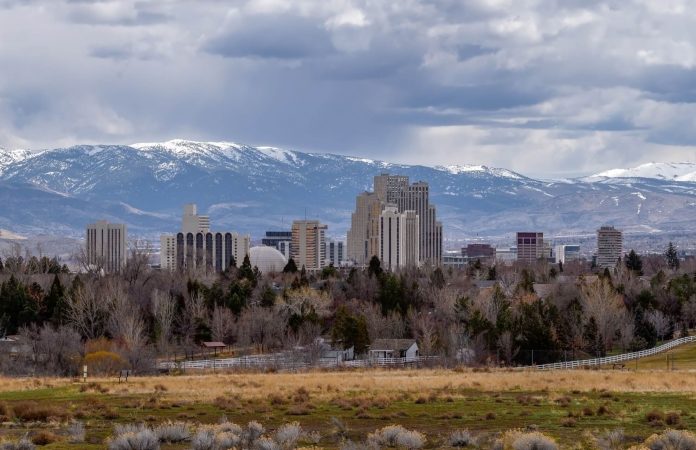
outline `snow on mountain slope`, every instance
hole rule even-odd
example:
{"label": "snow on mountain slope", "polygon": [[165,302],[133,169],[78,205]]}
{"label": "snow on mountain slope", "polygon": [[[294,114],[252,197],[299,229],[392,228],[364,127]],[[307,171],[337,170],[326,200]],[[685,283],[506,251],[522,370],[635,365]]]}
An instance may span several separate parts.
{"label": "snow on mountain slope", "polygon": [[640,165],[634,168],[622,169],[612,169],[587,177],[590,180],[606,178],[646,178],[664,180],[669,180],[691,182],[696,180],[696,163],[657,163],[653,162]]}
{"label": "snow on mountain slope", "polygon": [[652,229],[683,229],[690,226],[696,214],[696,184],[679,180],[696,173],[696,164],[689,169],[685,164],[657,165],[661,170],[644,168],[638,171],[613,172],[592,178],[554,181],[533,179],[506,169],[474,165],[439,167],[415,166],[327,153],[308,153],[269,147],[256,147],[230,142],[199,142],[177,139],[166,142],[125,145],[80,145],[34,153],[1,151],[0,159],[0,198],[10,207],[0,208],[0,227],[13,223],[14,231],[34,233],[38,230],[72,230],[79,235],[87,221],[102,218],[126,222],[131,230],[153,234],[176,229],[182,204],[196,201],[200,211],[208,213],[216,227],[252,233],[255,237],[266,229],[287,225],[291,219],[308,214],[327,223],[333,235],[345,235],[357,194],[372,187],[373,176],[383,172],[408,175],[412,181],[426,181],[430,184],[431,202],[436,205],[449,237],[511,233],[520,229],[540,229],[550,232],[594,230],[598,224],[610,222],[618,226],[640,226]]}
{"label": "snow on mountain slope", "polygon": [[9,165],[23,160],[28,158],[32,156],[33,154],[27,150],[17,149],[19,150],[6,150],[0,146],[0,174],[2,173],[3,169]]}

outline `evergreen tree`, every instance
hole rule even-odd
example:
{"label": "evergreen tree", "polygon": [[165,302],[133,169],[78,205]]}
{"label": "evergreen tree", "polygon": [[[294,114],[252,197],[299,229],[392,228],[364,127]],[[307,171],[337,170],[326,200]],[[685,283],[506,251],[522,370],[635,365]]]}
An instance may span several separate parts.
{"label": "evergreen tree", "polygon": [[489,267],[487,279],[491,281],[495,281],[497,278],[497,270],[495,265]]}
{"label": "evergreen tree", "polygon": [[46,320],[50,320],[53,324],[58,324],[63,323],[65,314],[67,309],[67,304],[66,300],[65,289],[60,281],[59,275],[55,275],[48,293],[45,299],[45,315]]}
{"label": "evergreen tree", "polygon": [[386,274],[383,278],[378,296],[378,301],[381,305],[382,313],[386,315],[389,311],[397,311],[402,313],[406,313],[405,304],[406,292],[401,280],[395,274]]}
{"label": "evergreen tree", "polygon": [[430,279],[432,285],[438,289],[442,289],[446,286],[446,282],[443,271],[439,266],[432,273]]}
{"label": "evergreen tree", "polygon": [[665,256],[668,267],[673,270],[678,270],[680,263],[676,248],[672,242],[669,242],[668,247],[665,253]]}
{"label": "evergreen tree", "polygon": [[235,257],[233,256],[231,256],[230,265],[229,263],[229,268],[235,268],[237,267],[237,263]]}
{"label": "evergreen tree", "polygon": [[638,275],[643,275],[642,265],[642,261],[641,259],[634,250],[631,250],[628,255],[625,259],[625,264],[628,269],[634,272]]}
{"label": "evergreen tree", "polygon": [[325,280],[338,277],[338,273],[337,269],[332,265],[334,264],[330,264],[330,265],[325,267],[322,269],[321,278]]}
{"label": "evergreen tree", "polygon": [[368,269],[368,273],[370,276],[374,276],[379,278],[383,274],[383,270],[381,267],[381,263],[378,257],[375,255],[370,259]]}
{"label": "evergreen tree", "polygon": [[561,262],[560,260],[558,263],[559,271],[559,273],[563,273],[564,269],[562,260]]}
{"label": "evergreen tree", "polygon": [[305,265],[302,265],[300,272],[300,276],[299,281],[301,286],[309,286],[309,280],[307,276],[307,273]]}
{"label": "evergreen tree", "polygon": [[1,274],[4,270],[4,265],[1,257],[0,260],[0,272]]}
{"label": "evergreen tree", "polygon": [[260,304],[262,307],[269,308],[274,307],[276,299],[276,294],[270,286],[266,286],[263,290],[261,294],[260,300]]}
{"label": "evergreen tree", "polygon": [[594,317],[590,317],[589,321],[585,324],[583,336],[586,346],[586,351],[596,357],[604,356],[604,348],[596,321]]}
{"label": "evergreen tree", "polygon": [[297,266],[293,258],[289,258],[289,259],[283,270],[283,273],[296,273],[298,270]]}
{"label": "evergreen tree", "polygon": [[257,282],[256,275],[251,265],[249,255],[245,255],[243,262],[239,270],[239,277],[246,280],[250,281],[253,287],[255,287]]}
{"label": "evergreen tree", "polygon": [[342,343],[343,348],[347,349],[353,346],[355,354],[364,354],[367,350],[370,343],[370,339],[365,318],[362,316],[356,316],[350,313],[346,308],[342,306],[337,310],[331,334],[334,343]]}
{"label": "evergreen tree", "polygon": [[37,303],[32,299],[29,291],[25,285],[24,285],[12,275],[10,279],[0,285],[0,317],[5,317],[4,331],[8,334],[15,334],[20,328],[37,320]]}

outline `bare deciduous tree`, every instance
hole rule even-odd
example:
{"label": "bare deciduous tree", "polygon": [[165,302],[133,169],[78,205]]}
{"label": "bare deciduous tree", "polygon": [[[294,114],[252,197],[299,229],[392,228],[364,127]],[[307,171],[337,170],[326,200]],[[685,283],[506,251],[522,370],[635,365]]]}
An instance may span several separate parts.
{"label": "bare deciduous tree", "polygon": [[581,301],[584,316],[587,321],[592,316],[595,321],[605,349],[611,348],[612,341],[619,328],[625,309],[622,297],[618,294],[608,281],[599,278],[597,281],[584,286],[582,290]]}
{"label": "bare deciduous tree", "polygon": [[670,326],[670,320],[662,312],[657,310],[653,310],[646,313],[645,317],[648,322],[654,327],[659,339],[662,341],[667,333],[669,332]]}
{"label": "bare deciduous tree", "polygon": [[97,286],[93,283],[87,283],[74,292],[72,297],[67,298],[66,305],[66,319],[81,335],[89,339],[94,339],[103,335],[111,308],[109,298],[102,295]]}
{"label": "bare deciduous tree", "polygon": [[223,306],[215,305],[212,313],[211,324],[211,331],[213,341],[228,343],[234,329],[235,321],[234,315],[232,313],[229,308]]}
{"label": "bare deciduous tree", "polygon": [[157,329],[157,343],[160,352],[166,355],[168,353],[175,319],[176,307],[174,300],[170,295],[159,290],[154,290],[152,294],[151,304],[153,316],[155,320]]}

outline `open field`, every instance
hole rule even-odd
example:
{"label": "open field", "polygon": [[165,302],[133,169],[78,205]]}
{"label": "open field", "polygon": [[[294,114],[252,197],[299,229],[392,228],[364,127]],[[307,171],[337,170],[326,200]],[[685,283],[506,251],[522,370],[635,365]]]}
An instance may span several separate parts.
{"label": "open field", "polygon": [[[640,369],[666,369],[670,367],[680,370],[692,370],[696,369],[696,344],[688,344],[654,356],[639,359],[636,366]],[[637,362],[629,362],[626,367],[635,368]],[[669,358],[669,366],[668,365]]]}
{"label": "open field", "polygon": [[[446,435],[457,429],[466,428],[478,435],[486,449],[499,432],[515,428],[535,428],[554,437],[566,448],[592,448],[592,436],[621,427],[626,433],[626,446],[640,442],[651,434],[669,427],[696,429],[696,372],[640,371],[584,371],[562,372],[395,370],[389,371],[322,372],[291,374],[219,374],[134,378],[128,383],[119,384],[113,379],[93,379],[84,384],[67,379],[0,379],[0,415],[6,415],[1,434],[14,437],[49,429],[58,439],[44,448],[51,449],[104,448],[104,440],[110,435],[114,423],[160,423],[169,419],[197,423],[215,423],[223,416],[241,425],[255,419],[271,430],[284,423],[297,421],[307,430],[320,432],[320,448],[338,448],[341,436],[358,441],[374,430],[390,424],[397,424],[426,433],[429,448],[442,448]],[[83,421],[87,427],[86,443],[70,444],[64,436],[67,423],[74,419]],[[338,418],[346,430],[339,431],[331,418]],[[187,448],[174,445],[162,448]]]}

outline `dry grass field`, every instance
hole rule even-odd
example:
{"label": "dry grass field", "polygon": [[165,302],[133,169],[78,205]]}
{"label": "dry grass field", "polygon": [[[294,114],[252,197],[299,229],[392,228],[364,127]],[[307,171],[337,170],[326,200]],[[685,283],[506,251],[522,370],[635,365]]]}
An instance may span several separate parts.
{"label": "dry grass field", "polygon": [[[429,448],[442,448],[449,432],[464,428],[479,436],[483,449],[503,431],[516,428],[540,430],[554,437],[566,448],[592,448],[595,437],[617,428],[624,429],[626,447],[640,442],[653,433],[669,428],[696,429],[696,415],[693,409],[696,399],[696,372],[647,370],[635,371],[592,370],[547,372],[493,370],[486,371],[413,370],[363,370],[346,372],[206,374],[153,377],[135,377],[125,384],[113,379],[89,379],[87,384],[68,379],[0,379],[0,416],[5,416],[0,434],[11,437],[50,431],[56,438],[44,448],[102,448],[115,423],[159,423],[169,420],[197,423],[215,423],[223,416],[240,425],[255,419],[271,429],[296,420],[304,429],[320,433],[319,448],[338,448],[342,439],[360,440],[370,432],[390,424],[397,424],[426,433]],[[68,424],[75,420],[85,422],[88,434],[84,443],[69,443],[65,434]],[[166,448],[188,448],[175,445]]]}

